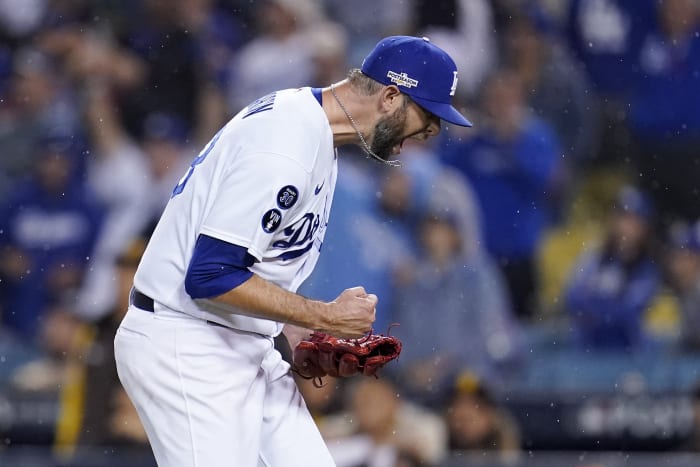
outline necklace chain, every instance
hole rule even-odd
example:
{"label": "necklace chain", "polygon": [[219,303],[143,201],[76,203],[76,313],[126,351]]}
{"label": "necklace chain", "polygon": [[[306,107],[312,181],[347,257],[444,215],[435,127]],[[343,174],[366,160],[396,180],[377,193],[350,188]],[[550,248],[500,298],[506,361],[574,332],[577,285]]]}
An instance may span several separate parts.
{"label": "necklace chain", "polygon": [[401,167],[401,162],[396,160],[385,160],[373,152],[370,148],[361,132],[359,130],[355,121],[347,109],[338,97],[336,93],[333,84],[330,88],[332,94],[338,104],[348,119],[351,125],[357,134],[368,156],[388,166],[395,167]]}

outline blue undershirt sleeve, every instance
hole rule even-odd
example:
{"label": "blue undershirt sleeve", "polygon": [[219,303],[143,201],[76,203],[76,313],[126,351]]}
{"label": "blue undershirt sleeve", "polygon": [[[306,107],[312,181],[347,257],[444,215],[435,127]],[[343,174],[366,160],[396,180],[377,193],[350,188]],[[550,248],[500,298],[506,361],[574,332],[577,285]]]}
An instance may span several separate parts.
{"label": "blue undershirt sleeve", "polygon": [[203,234],[198,237],[185,279],[185,290],[194,299],[215,297],[233,289],[249,279],[254,274],[248,268],[255,263],[255,258],[249,254],[246,248],[233,244]]}

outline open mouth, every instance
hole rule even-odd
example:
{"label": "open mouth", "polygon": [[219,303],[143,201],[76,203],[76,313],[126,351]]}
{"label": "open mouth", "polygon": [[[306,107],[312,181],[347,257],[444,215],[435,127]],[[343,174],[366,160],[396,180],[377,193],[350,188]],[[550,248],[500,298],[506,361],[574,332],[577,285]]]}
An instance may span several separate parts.
{"label": "open mouth", "polygon": [[394,155],[394,156],[399,154],[400,153],[404,143],[405,139],[402,139],[400,142],[392,147],[391,154]]}

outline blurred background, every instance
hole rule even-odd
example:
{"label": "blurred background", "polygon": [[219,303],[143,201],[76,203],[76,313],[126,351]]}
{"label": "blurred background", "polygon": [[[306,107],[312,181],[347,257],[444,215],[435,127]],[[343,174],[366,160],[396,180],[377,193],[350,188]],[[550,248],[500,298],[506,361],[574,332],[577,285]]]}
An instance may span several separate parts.
{"label": "blurred background", "polygon": [[0,0],[0,466],[153,466],[144,431],[117,378],[113,360],[112,338],[126,307],[131,280],[150,233],[173,188],[194,157],[219,127],[248,103],[272,90],[306,85],[326,86],[345,77],[384,35],[425,35],[452,55],[460,70],[456,101],[474,125],[470,130],[446,125],[436,141],[404,145],[404,169],[385,170],[351,146],[342,148],[334,208],[319,265],[299,292],[311,297],[331,300],[346,287],[362,285],[380,297],[375,331],[398,335],[405,341],[403,356],[377,379],[328,380],[320,390],[304,380],[298,382],[340,467],[472,466],[603,467],[700,465],[700,351],[700,1],[687,0]]}

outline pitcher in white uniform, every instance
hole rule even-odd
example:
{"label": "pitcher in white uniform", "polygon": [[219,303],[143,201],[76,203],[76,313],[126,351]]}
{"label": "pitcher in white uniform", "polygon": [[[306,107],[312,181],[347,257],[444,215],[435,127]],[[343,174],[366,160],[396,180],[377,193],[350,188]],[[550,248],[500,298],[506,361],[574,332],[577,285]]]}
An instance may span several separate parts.
{"label": "pitcher in white uniform", "polygon": [[372,328],[377,297],[358,286],[345,290],[332,302],[313,301],[294,293],[315,267],[326,229],[337,175],[337,145],[356,143],[380,163],[396,165],[387,158],[399,153],[405,138],[423,139],[439,134],[441,119],[458,125],[472,126],[450,103],[457,87],[457,71],[452,58],[425,38],[394,36],[381,40],[357,70],[351,70],[347,79],[323,89],[309,88],[276,91],[255,101],[230,120],[201,151],[175,188],[136,271],[129,309],[114,339],[118,374],[144,425],[159,466],[186,467],[253,466],[284,467],[334,466],[332,459],[279,352],[274,348],[273,338],[283,331],[292,348],[311,329],[342,337],[360,337]]}

